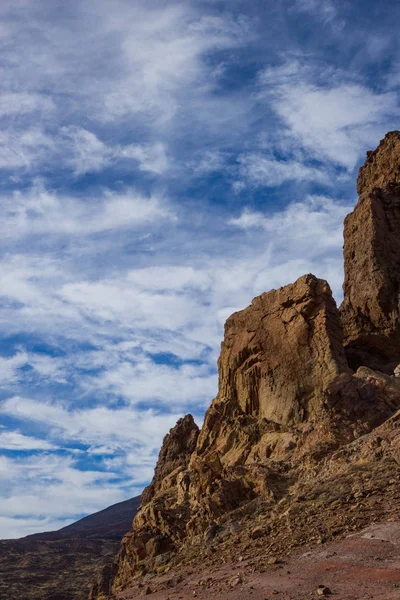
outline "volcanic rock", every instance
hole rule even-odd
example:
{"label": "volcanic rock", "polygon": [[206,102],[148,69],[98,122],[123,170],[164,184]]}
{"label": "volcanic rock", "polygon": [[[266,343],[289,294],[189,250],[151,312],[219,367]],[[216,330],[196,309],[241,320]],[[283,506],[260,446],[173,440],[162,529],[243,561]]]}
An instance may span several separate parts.
{"label": "volcanic rock", "polygon": [[151,484],[143,491],[141,509],[133,521],[132,530],[123,537],[121,550],[119,554],[114,585],[121,587],[127,583],[134,574],[139,563],[147,559],[153,562],[159,556],[175,549],[177,544],[184,538],[188,507],[187,480],[185,472],[197,441],[199,430],[191,414],[180,419],[174,428],[165,436]]}
{"label": "volcanic rock", "polygon": [[339,374],[349,372],[343,349],[343,335],[336,306],[328,283],[311,275],[302,277],[295,283],[262,295],[254,299],[248,308],[233,315],[226,322],[224,339],[219,360],[219,397],[237,402],[243,413],[272,421],[285,426],[305,422],[312,412],[320,408],[324,393]]}
{"label": "volcanic rock", "polygon": [[195,448],[199,432],[199,428],[190,414],[179,420],[174,428],[165,436],[159,456],[152,482],[142,493],[142,506],[150,501],[153,496],[159,489],[166,477],[186,467]]}
{"label": "volcanic rock", "polygon": [[345,266],[344,299],[341,309],[341,314],[344,330],[346,351],[350,366],[354,368],[363,365],[391,373],[400,360],[400,336],[399,303],[400,281],[400,132],[389,132],[374,152],[369,152],[367,160],[359,172],[357,187],[359,199],[354,211],[346,217],[344,229],[344,256]]}

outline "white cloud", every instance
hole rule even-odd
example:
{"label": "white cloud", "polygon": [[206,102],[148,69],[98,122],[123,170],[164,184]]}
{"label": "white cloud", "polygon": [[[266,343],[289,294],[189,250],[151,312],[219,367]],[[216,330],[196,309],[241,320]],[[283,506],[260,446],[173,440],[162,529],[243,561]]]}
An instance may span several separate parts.
{"label": "white cloud", "polygon": [[166,171],[169,165],[166,153],[165,143],[160,142],[152,144],[131,144],[120,148],[116,153],[123,157],[133,159],[139,163],[139,170],[146,171],[157,174],[161,174]]}
{"label": "white cloud", "polygon": [[127,399],[133,405],[146,402],[150,404],[158,403],[160,407],[164,405],[169,410],[177,411],[181,406],[185,411],[189,405],[206,408],[217,391],[217,379],[214,373],[210,373],[206,366],[200,366],[184,365],[178,368],[173,368],[167,365],[158,365],[148,359],[142,358],[137,364],[122,362],[115,368],[110,369],[105,368],[101,375],[94,377],[88,377],[84,383],[84,388],[92,394],[107,396],[113,395]]}
{"label": "white cloud", "polygon": [[207,150],[200,155],[196,156],[194,160],[188,163],[188,167],[192,169],[196,175],[202,175],[222,170],[226,165],[226,161],[227,157],[221,151],[213,150]]}
{"label": "white cloud", "polygon": [[[325,24],[331,23],[337,19],[338,13],[337,9],[331,0],[296,0],[293,8],[297,11],[301,12],[305,12],[317,17]],[[340,30],[344,25],[344,21],[339,21],[336,26]]]}
{"label": "white cloud", "polygon": [[283,122],[286,128],[282,133],[291,137],[293,146],[298,144],[319,161],[326,160],[343,167],[352,170],[367,147],[377,142],[395,116],[399,115],[398,97],[392,92],[378,93],[361,84],[348,81],[347,73],[340,73],[327,69],[322,69],[317,77],[315,69],[298,61],[291,61],[280,67],[267,69],[260,75],[260,82],[272,106]]}
{"label": "white cloud", "polygon": [[[102,406],[84,409],[67,410],[59,404],[46,403],[28,398],[14,397],[4,400],[0,407],[0,412],[22,420],[46,424],[52,435],[90,445],[108,444],[112,447],[119,447],[132,450],[135,445],[142,446],[146,455],[159,449],[161,441],[167,430],[174,425],[181,413],[163,414],[150,410],[137,410],[133,408],[109,408]],[[137,461],[140,463],[140,452]]]}
{"label": "white cloud", "polygon": [[29,451],[32,450],[51,450],[56,448],[54,445],[44,440],[24,435],[17,431],[6,431],[0,429],[0,449],[11,450]]}
{"label": "white cloud", "polygon": [[[85,512],[94,512],[104,507],[124,499],[124,493],[115,481],[115,473],[89,470],[79,470],[73,457],[41,454],[22,458],[8,458],[4,460],[0,472],[0,478],[2,482],[2,496],[0,500],[0,511],[3,517],[10,517],[41,518],[66,519]],[[137,491],[132,488],[133,494]]]}
{"label": "white cloud", "polygon": [[26,365],[28,360],[26,352],[19,352],[13,356],[9,357],[0,357],[0,384],[5,385],[10,384],[18,380],[18,370],[22,367]]}
{"label": "white cloud", "polygon": [[326,183],[330,181],[327,172],[321,167],[317,168],[306,166],[305,164],[291,160],[283,160],[279,161],[275,159],[267,158],[260,154],[248,154],[237,157],[240,165],[240,175],[249,183],[256,186],[278,186],[287,181],[311,181],[315,183]]}
{"label": "white cloud", "polygon": [[63,163],[70,166],[74,171],[76,175],[92,172],[100,171],[109,164],[112,156],[112,151],[93,133],[81,127],[71,126],[61,128],[61,152],[67,152],[67,157],[63,159]]}
{"label": "white cloud", "polygon": [[23,537],[40,532],[55,531],[70,524],[75,520],[70,518],[68,519],[46,518],[39,519],[37,518],[17,518],[0,516],[0,528],[2,539],[14,539]]}
{"label": "white cloud", "polygon": [[170,219],[175,220],[175,216],[168,206],[165,199],[158,197],[145,197],[134,190],[127,190],[121,193],[104,190],[99,197],[92,199],[68,197],[63,197],[47,191],[40,182],[27,193],[17,192],[9,196],[3,196],[0,211],[5,237],[20,237],[33,234],[64,235],[72,236],[87,235],[126,228],[140,227],[148,223],[153,225],[157,221]]}
{"label": "white cloud", "polygon": [[5,93],[0,93],[0,117],[8,116],[6,117],[41,111],[52,111],[55,107],[53,99],[51,97],[38,94],[32,94],[21,92],[7,92]]}
{"label": "white cloud", "polygon": [[8,130],[0,131],[0,169],[28,169],[35,164],[43,162],[48,154],[54,147],[54,140],[49,136],[40,128],[30,128],[20,131],[11,127]]}
{"label": "white cloud", "polygon": [[167,169],[168,165],[165,144],[158,142],[151,144],[138,144],[116,145],[111,143],[107,144],[101,140],[92,132],[80,127],[71,126],[62,128],[59,138],[56,142],[56,152],[53,160],[59,158],[64,166],[69,166],[77,176],[87,173],[100,171],[109,166],[116,163],[121,159],[129,159],[137,162],[140,170],[160,175]]}
{"label": "white cloud", "polygon": [[[351,206],[337,203],[331,198],[323,196],[308,195],[303,202],[294,202],[288,205],[285,211],[280,211],[268,216],[262,213],[245,208],[239,217],[229,219],[229,224],[248,230],[255,228],[261,228],[271,234],[278,232],[285,244],[289,240],[291,231],[295,238],[295,245],[300,245],[299,242],[312,239],[309,250],[314,247],[319,254],[324,247],[338,248],[341,244],[343,235],[343,221],[345,217],[351,210]],[[310,256],[310,252],[306,251],[304,256]],[[330,233],[330,235],[321,235],[322,232]]]}

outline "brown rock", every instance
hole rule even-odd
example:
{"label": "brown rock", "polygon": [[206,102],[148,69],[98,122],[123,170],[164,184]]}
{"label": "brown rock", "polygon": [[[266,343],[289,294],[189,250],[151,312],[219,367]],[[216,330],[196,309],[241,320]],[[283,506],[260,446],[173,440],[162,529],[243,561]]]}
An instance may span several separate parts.
{"label": "brown rock", "polygon": [[239,576],[237,576],[233,578],[230,583],[231,587],[236,587],[240,585],[243,581],[241,577]]}
{"label": "brown rock", "polygon": [[320,407],[324,391],[341,372],[349,372],[343,349],[343,336],[336,305],[327,282],[318,279],[312,275],[305,275],[294,283],[255,298],[249,307],[231,316],[226,322],[224,340],[219,361],[219,397],[235,400],[245,414],[267,419],[283,425],[291,425],[307,420],[312,412]]}
{"label": "brown rock", "polygon": [[251,532],[250,537],[254,540],[258,539],[265,536],[266,535],[266,531],[264,527],[258,526],[259,527],[255,527]]}
{"label": "brown rock", "polygon": [[389,372],[400,362],[400,331],[399,308],[400,266],[400,132],[389,132],[375,151],[370,153],[364,165],[359,172],[357,187],[360,198],[354,210],[345,220],[344,237],[344,254],[345,266],[344,299],[341,309],[341,314],[344,330],[346,348],[350,366],[355,369],[362,365]]}
{"label": "brown rock", "polygon": [[331,594],[332,593],[330,589],[327,586],[321,585],[317,588],[316,592],[318,596],[327,596]]}
{"label": "brown rock", "polygon": [[160,554],[169,553],[174,549],[176,542],[183,538],[185,534],[187,503],[187,494],[180,495],[180,491],[185,480],[184,473],[196,444],[199,430],[191,414],[184,417],[180,419],[174,428],[165,436],[151,484],[143,491],[141,508],[133,521],[132,530],[123,539],[117,562],[117,571],[113,581],[113,590],[117,590],[124,586],[133,576],[136,572],[138,563],[142,561],[153,568],[160,562],[157,558]]}
{"label": "brown rock", "polygon": [[178,469],[186,468],[191,455],[195,448],[199,432],[199,428],[194,421],[193,416],[189,414],[179,420],[175,426],[165,437],[159,455],[153,479],[150,485],[143,491],[142,498],[142,506],[151,500],[165,478]]}
{"label": "brown rock", "polygon": [[151,588],[148,585],[144,590],[142,594],[143,595],[149,595],[153,593]]}

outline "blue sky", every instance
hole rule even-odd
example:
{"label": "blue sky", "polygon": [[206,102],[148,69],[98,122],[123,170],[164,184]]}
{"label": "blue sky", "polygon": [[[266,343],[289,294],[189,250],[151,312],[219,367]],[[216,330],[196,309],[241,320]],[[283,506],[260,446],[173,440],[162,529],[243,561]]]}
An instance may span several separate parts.
{"label": "blue sky", "polygon": [[199,421],[217,390],[216,363],[225,319],[235,310],[245,307],[255,295],[292,281],[307,271],[328,279],[339,302],[342,282],[342,221],[355,203],[356,169],[388,130],[399,128],[400,59],[398,33],[400,7],[397,2],[309,0],[239,1],[75,0],[2,0],[0,8],[0,221],[1,225],[0,294],[0,479],[0,537],[18,537],[32,532],[58,528],[81,516],[139,493],[151,477],[162,437],[181,415],[191,411]]}

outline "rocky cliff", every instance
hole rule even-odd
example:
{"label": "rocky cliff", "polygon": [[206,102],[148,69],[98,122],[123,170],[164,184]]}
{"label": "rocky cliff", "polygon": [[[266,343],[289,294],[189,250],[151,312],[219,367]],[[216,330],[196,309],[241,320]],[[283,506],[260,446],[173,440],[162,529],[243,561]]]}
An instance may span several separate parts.
{"label": "rocky cliff", "polygon": [[[219,363],[219,388],[199,432],[190,415],[181,420],[165,439],[152,483],[145,492],[142,507],[133,522],[132,530],[124,537],[117,561],[92,591],[92,599],[117,595],[127,586],[172,570],[191,560],[211,560],[218,544],[222,561],[237,544],[243,552],[252,552],[246,541],[262,538],[272,552],[282,552],[317,536],[333,536],[368,523],[376,516],[376,511],[347,514],[346,503],[335,504],[342,510],[332,512],[332,487],[343,491],[339,498],[351,498],[368,486],[372,474],[381,488],[397,492],[398,480],[392,479],[399,461],[396,411],[400,408],[400,385],[394,369],[400,361],[399,308],[400,257],[400,187],[400,132],[389,133],[375,152],[370,153],[358,177],[359,202],[345,224],[345,268],[344,301],[339,312],[327,282],[307,274],[292,284],[256,297],[250,306],[227,319]],[[357,471],[360,460],[370,469]]]}
{"label": "rocky cliff", "polygon": [[344,299],[341,309],[341,314],[344,330],[346,351],[350,365],[354,368],[363,365],[383,370],[390,373],[400,361],[400,327],[399,314],[400,266],[400,132],[396,131],[387,134],[375,151],[368,153],[366,162],[359,172],[357,187],[359,199],[354,211],[346,217],[344,231],[344,254],[345,266]]}

